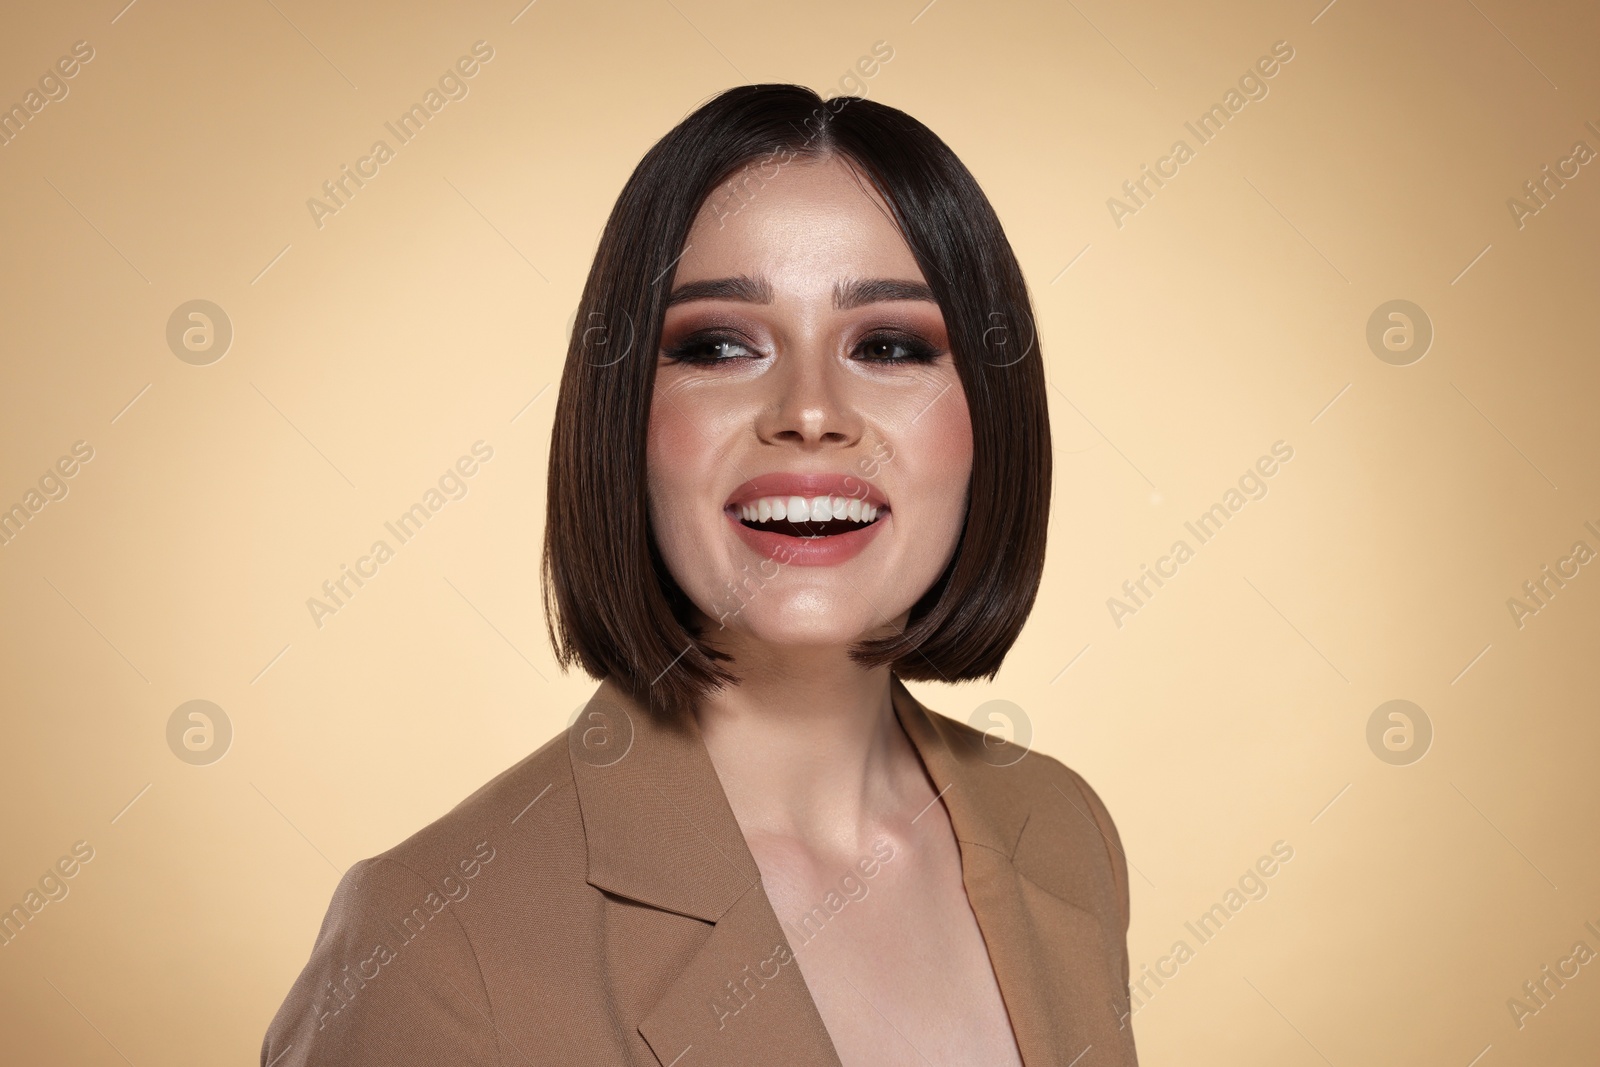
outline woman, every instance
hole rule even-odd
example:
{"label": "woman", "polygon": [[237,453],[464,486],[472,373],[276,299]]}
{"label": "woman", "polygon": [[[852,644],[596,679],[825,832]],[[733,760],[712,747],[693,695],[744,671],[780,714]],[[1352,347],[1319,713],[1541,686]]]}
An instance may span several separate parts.
{"label": "woman", "polygon": [[1124,1065],[1136,1063],[1128,1017],[1127,868],[1113,823],[1092,788],[1056,760],[993,740],[921,705],[902,681],[992,679],[1026,619],[1040,582],[1048,516],[1051,456],[1042,367],[1024,282],[995,214],[967,170],[934,134],[901,111],[854,97],[823,100],[800,86],[762,85],[730,89],[694,112],[649,151],[624,188],[600,241],[568,352],[553,433],[544,563],[547,618],[558,658],[602,681],[572,727],[395,849],[353,866],[338,887],[309,962],[266,1034],[262,1064],[994,1064]]}

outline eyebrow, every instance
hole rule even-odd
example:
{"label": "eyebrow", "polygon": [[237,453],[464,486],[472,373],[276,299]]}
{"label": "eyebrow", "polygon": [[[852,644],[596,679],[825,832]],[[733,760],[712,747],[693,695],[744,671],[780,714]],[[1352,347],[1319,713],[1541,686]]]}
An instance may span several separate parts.
{"label": "eyebrow", "polygon": [[[856,279],[843,283],[836,282],[833,288],[833,305],[836,310],[849,310],[872,303],[887,301],[922,301],[937,303],[931,288],[924,283],[892,279]],[[769,305],[773,300],[772,287],[765,277],[739,276],[687,283],[674,290],[667,299],[666,307],[699,300],[721,299]]]}

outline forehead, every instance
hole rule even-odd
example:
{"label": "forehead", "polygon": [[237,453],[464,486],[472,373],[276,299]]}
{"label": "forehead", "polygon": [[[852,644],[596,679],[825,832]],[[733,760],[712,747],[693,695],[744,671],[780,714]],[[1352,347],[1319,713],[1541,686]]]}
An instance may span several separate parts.
{"label": "forehead", "polygon": [[676,283],[743,274],[768,276],[776,288],[830,288],[841,277],[878,277],[925,280],[882,198],[844,159],[834,156],[820,160],[794,161],[784,165],[752,163],[712,191],[696,218],[673,277]]}

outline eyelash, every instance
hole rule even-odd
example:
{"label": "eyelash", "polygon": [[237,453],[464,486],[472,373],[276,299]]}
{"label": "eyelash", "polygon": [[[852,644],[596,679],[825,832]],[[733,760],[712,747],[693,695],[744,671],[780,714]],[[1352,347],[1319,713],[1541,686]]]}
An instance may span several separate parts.
{"label": "eyelash", "polygon": [[[857,350],[874,345],[892,345],[906,350],[909,354],[900,358],[863,358],[862,362],[886,364],[931,363],[941,355],[938,350],[919,338],[905,334],[879,332],[862,339],[857,346]],[[749,348],[744,342],[731,334],[712,332],[690,336],[666,351],[665,356],[674,362],[698,365],[708,365],[729,361],[732,357],[706,357],[693,354],[721,345]]]}

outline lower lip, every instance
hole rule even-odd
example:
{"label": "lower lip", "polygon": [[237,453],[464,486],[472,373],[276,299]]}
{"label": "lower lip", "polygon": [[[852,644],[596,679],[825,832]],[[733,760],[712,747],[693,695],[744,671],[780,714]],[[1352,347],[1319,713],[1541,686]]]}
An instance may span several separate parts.
{"label": "lower lip", "polygon": [[849,532],[823,537],[798,537],[750,528],[731,513],[724,513],[744,542],[765,558],[779,562],[804,566],[828,566],[843,563],[855,557],[871,542],[890,513],[885,509],[876,521],[871,524]]}

